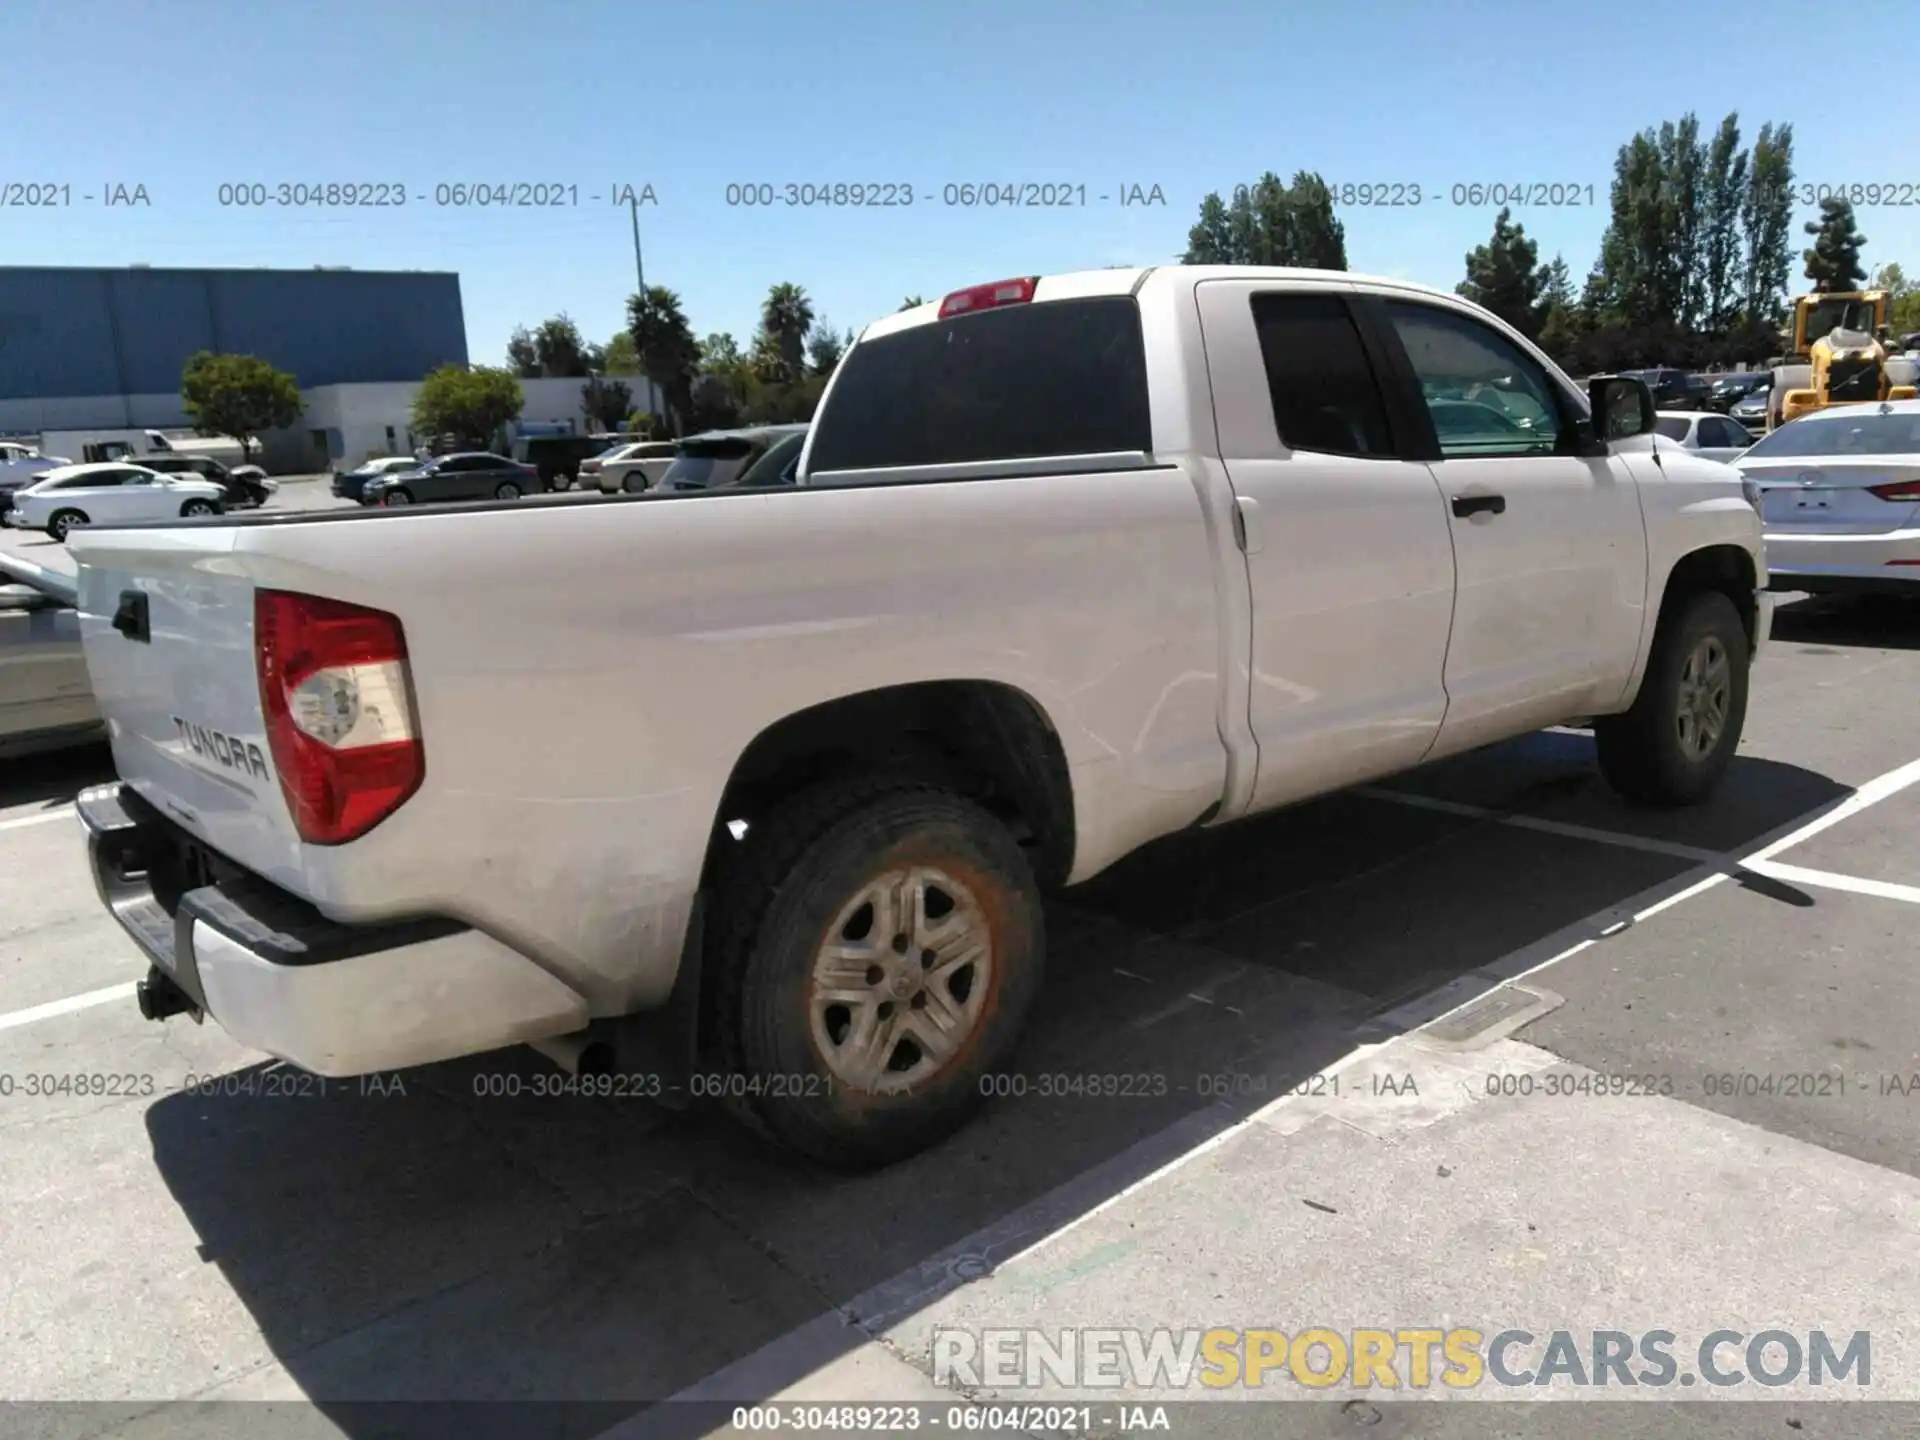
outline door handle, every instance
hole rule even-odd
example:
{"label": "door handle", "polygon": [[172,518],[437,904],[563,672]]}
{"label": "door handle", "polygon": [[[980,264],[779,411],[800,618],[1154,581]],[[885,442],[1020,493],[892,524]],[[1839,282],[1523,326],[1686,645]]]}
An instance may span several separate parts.
{"label": "door handle", "polygon": [[1495,515],[1503,514],[1506,507],[1505,497],[1500,495],[1453,496],[1451,503],[1453,515],[1464,519],[1483,512]]}
{"label": "door handle", "polygon": [[128,638],[143,643],[151,643],[147,594],[131,589],[122,592],[111,624],[114,629]]}
{"label": "door handle", "polygon": [[1260,509],[1257,501],[1248,497],[1236,497],[1233,517],[1235,536],[1241,550],[1250,555],[1259,553],[1263,547],[1263,537],[1260,525]]}

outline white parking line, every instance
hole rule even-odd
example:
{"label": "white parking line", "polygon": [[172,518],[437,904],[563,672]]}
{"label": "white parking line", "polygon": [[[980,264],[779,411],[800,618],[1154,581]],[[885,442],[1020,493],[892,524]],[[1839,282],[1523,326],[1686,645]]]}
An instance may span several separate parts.
{"label": "white parking line", "polygon": [[1368,786],[1354,792],[1371,799],[1470,818],[1494,821],[1511,827],[1663,855],[1699,863],[1715,862],[1727,858],[1719,852],[1622,832],[1608,830],[1410,793]]}
{"label": "white parking line", "polygon": [[134,983],[128,982],[0,1015],[0,1032],[130,997],[134,994]]}
{"label": "white parking line", "polygon": [[1792,865],[1774,861],[1748,861],[1744,868],[1757,874],[1787,882],[1912,903],[1920,904],[1920,887],[1881,881]]}
{"label": "white parking line", "polygon": [[52,821],[71,818],[75,814],[73,805],[69,804],[55,809],[23,817],[0,820],[0,831],[10,830]]}

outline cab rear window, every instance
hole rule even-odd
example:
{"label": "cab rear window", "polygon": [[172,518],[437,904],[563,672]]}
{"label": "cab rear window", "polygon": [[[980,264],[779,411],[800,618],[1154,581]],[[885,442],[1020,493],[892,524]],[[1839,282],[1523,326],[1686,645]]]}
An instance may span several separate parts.
{"label": "cab rear window", "polygon": [[1131,297],[1097,297],[1009,306],[915,327],[853,347],[835,378],[830,397],[816,418],[809,472],[934,465],[1151,450],[1151,428],[1139,307]]}

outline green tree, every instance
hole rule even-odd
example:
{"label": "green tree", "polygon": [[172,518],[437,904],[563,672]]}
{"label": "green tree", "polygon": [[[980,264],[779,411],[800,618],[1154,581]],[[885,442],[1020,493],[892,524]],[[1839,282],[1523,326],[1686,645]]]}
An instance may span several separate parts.
{"label": "green tree", "polygon": [[243,456],[252,457],[254,438],[263,432],[290,427],[302,413],[302,400],[296,378],[256,356],[220,354],[202,351],[189,358],[182,375],[183,407],[201,434],[229,436],[240,443]]}
{"label": "green tree", "polygon": [[585,345],[577,325],[563,312],[543,322],[533,334],[532,340],[541,376],[559,378],[583,377],[589,373]]}
{"label": "green tree", "polygon": [[631,334],[622,330],[610,340],[603,349],[602,372],[609,375],[635,375],[641,373],[641,365],[638,351]]}
{"label": "green tree", "polygon": [[603,430],[612,430],[632,410],[633,396],[631,388],[622,381],[594,374],[588,378],[581,391],[582,411]]}
{"label": "green tree", "polygon": [[1906,278],[1900,264],[1890,263],[1876,269],[1871,282],[1872,288],[1888,290],[1890,299],[1890,327],[1896,336],[1920,331],[1920,284]]}
{"label": "green tree", "polygon": [[508,343],[508,367],[520,378],[535,378],[541,374],[541,365],[533,337],[524,326],[517,326],[513,332]]}
{"label": "green tree", "polygon": [[799,372],[791,367],[782,349],[781,340],[769,331],[763,330],[756,335],[752,350],[747,358],[747,367],[752,376],[767,385],[778,386],[797,378]]}
{"label": "green tree", "polygon": [[1763,124],[1754,141],[1748,173],[1748,187],[1741,206],[1741,223],[1746,243],[1746,263],[1743,281],[1744,313],[1750,323],[1776,325],[1785,317],[1785,299],[1792,266],[1792,126]]}
{"label": "green tree", "polygon": [[1189,232],[1187,248],[1182,262],[1187,264],[1206,265],[1233,263],[1233,239],[1228,210],[1218,193],[1210,192],[1202,200],[1198,219]]}
{"label": "green tree", "polygon": [[524,392],[518,377],[507,369],[481,366],[469,368],[451,364],[432,371],[422,383],[413,403],[412,424],[415,431],[436,437],[451,436],[458,444],[482,449],[494,443],[497,432],[519,416],[524,405]]}
{"label": "green tree", "polygon": [[814,322],[813,305],[800,286],[787,282],[772,286],[762,307],[761,319],[762,331],[772,342],[788,377],[797,377],[802,373],[806,341]]}
{"label": "green tree", "polygon": [[1190,232],[1183,263],[1294,266],[1342,270],[1347,268],[1343,225],[1334,214],[1331,194],[1318,172],[1297,171],[1290,186],[1269,170],[1250,186],[1237,186],[1228,202],[1212,191],[1201,202],[1199,219]]}
{"label": "green tree", "polygon": [[1563,257],[1556,255],[1555,259],[1538,271],[1541,289],[1535,312],[1537,320],[1537,340],[1552,357],[1564,364],[1569,362],[1585,330],[1580,302],[1573,289],[1569,269]]}
{"label": "green tree", "polygon": [[1744,313],[1740,285],[1742,262],[1741,212],[1747,186],[1748,154],[1741,149],[1737,113],[1725,116],[1709,148],[1705,171],[1700,244],[1700,304],[1702,325],[1711,332],[1723,334],[1738,324]]}
{"label": "green tree", "polygon": [[812,374],[824,376],[830,375],[851,343],[852,337],[849,331],[844,339],[830,324],[823,320],[816,325],[807,343],[807,363]]}
{"label": "green tree", "polygon": [[918,295],[907,296],[898,310],[903,311],[915,308],[928,302]]}
{"label": "green tree", "polygon": [[1806,277],[1818,292],[1855,290],[1867,276],[1859,257],[1867,238],[1858,231],[1851,202],[1837,196],[1828,196],[1820,201],[1820,217],[1803,225],[1804,233],[1815,238],[1813,246],[1802,252]]}
{"label": "green tree", "polygon": [[675,423],[684,426],[689,423],[693,408],[692,390],[701,354],[676,293],[663,287],[649,287],[646,292],[628,297],[629,330],[634,341],[645,376],[660,389]]}
{"label": "green tree", "polygon": [[1510,209],[1502,208],[1496,217],[1491,238],[1466,256],[1466,278],[1456,288],[1456,293],[1479,304],[1524,333],[1535,334],[1542,319],[1543,294],[1549,276],[1537,262],[1537,244],[1525,235],[1524,227],[1512,222]]}

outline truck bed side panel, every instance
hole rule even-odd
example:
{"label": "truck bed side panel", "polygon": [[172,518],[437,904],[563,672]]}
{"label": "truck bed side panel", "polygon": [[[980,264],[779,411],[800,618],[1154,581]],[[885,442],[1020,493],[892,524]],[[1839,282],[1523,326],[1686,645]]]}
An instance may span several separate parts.
{"label": "truck bed side panel", "polygon": [[[294,888],[336,920],[374,920],[427,911],[464,919],[545,963],[608,1014],[660,1000],[670,986],[708,840],[732,766],[756,735],[788,714],[847,694],[938,678],[1002,681],[1035,699],[1058,729],[1073,780],[1079,833],[1078,879],[1146,839],[1193,821],[1221,797],[1226,765],[1216,722],[1220,653],[1210,542],[1190,475],[1168,467],[1119,473],[389,514],[372,523],[245,524],[197,532],[229,537],[227,564],[254,583],[347,599],[399,614],[406,629],[427,771],[421,791],[365,837],[341,848],[296,847]],[[161,699],[110,683],[149,728],[164,731]],[[286,859],[270,840],[228,853],[254,867]],[[109,630],[97,648],[109,670],[129,663]],[[251,683],[251,655],[219,662]],[[186,529],[126,535],[150,545]]]}

